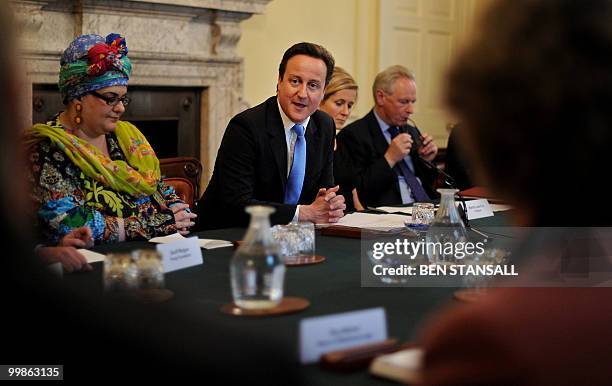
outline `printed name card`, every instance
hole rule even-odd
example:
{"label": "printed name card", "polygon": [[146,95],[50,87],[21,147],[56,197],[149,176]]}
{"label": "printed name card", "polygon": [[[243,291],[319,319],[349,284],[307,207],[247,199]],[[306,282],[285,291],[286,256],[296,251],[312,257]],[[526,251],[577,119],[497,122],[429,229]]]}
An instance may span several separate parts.
{"label": "printed name card", "polygon": [[198,265],[203,263],[203,259],[197,236],[189,238],[183,239],[170,243],[157,245],[157,251],[161,254],[164,272],[166,273],[193,266]]}
{"label": "printed name card", "polygon": [[467,216],[468,220],[479,219],[479,218],[490,217],[494,215],[491,207],[487,199],[478,199],[476,200],[464,201],[467,209]]}
{"label": "printed name card", "polygon": [[382,308],[375,308],[319,317],[314,317],[301,320],[300,325],[300,359],[302,364],[317,363],[321,356],[326,353],[361,345],[383,341],[387,339],[386,311]]}

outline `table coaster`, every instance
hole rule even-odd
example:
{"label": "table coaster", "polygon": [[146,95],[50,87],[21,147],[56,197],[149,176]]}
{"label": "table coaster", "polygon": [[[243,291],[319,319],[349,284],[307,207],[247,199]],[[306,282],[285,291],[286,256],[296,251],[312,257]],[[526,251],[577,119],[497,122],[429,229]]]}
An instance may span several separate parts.
{"label": "table coaster", "polygon": [[289,261],[285,260],[285,265],[289,267],[301,266],[317,264],[324,262],[326,259],[326,257],[319,255],[315,255],[313,256],[303,257],[299,257],[294,259],[290,259]]}
{"label": "table coaster", "polygon": [[224,304],[221,308],[220,311],[226,314],[237,316],[267,316],[288,314],[301,311],[309,307],[310,303],[307,299],[295,297],[284,297],[279,305],[273,308],[265,309],[244,309],[239,307],[233,303]]}
{"label": "table coaster", "polygon": [[174,297],[173,291],[166,289],[142,289],[135,291],[134,295],[140,302],[148,304],[165,302],[169,300]]}

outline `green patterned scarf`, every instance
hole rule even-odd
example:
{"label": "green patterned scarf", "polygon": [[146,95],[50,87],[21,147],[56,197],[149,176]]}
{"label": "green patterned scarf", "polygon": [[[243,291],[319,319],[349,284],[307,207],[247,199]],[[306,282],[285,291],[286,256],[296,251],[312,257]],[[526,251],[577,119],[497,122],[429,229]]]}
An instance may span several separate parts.
{"label": "green patterned scarf", "polygon": [[112,160],[95,147],[77,136],[68,133],[60,126],[52,126],[48,124],[35,124],[27,133],[26,143],[30,145],[38,142],[43,139],[47,138],[67,155],[72,161],[87,176],[117,191],[127,193],[136,197],[146,195],[151,195],[156,192],[158,182],[161,176],[159,162],[153,150],[144,136],[135,126],[128,122],[118,121],[115,132],[120,146],[128,162],[120,160]]}

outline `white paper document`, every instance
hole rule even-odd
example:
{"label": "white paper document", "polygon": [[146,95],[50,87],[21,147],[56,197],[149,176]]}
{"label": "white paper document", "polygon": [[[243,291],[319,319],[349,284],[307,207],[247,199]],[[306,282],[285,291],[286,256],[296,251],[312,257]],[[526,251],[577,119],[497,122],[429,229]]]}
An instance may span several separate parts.
{"label": "white paper document", "polygon": [[422,361],[424,354],[423,350],[418,348],[412,348],[410,349],[402,350],[394,353],[377,356],[372,362],[370,366],[370,372],[375,375],[407,384],[412,384],[420,382],[420,374],[422,366]]}
{"label": "white paper document", "polygon": [[365,229],[389,230],[394,229],[401,229],[405,228],[405,222],[411,218],[406,216],[397,214],[373,214],[356,212],[347,215],[340,219],[335,225],[340,225]]}
{"label": "white paper document", "polygon": [[412,206],[408,207],[398,207],[384,206],[380,206],[382,207],[377,207],[374,209],[381,211],[383,211],[389,213],[395,213],[399,212],[401,213],[412,214]]}
{"label": "white paper document", "polygon": [[[225,247],[229,247],[233,246],[232,242],[224,240],[210,239],[202,239],[198,238],[198,243],[200,248],[207,249],[213,249]],[[153,238],[149,240],[149,242],[165,244],[175,242],[186,238],[179,233],[176,233],[171,235]]]}
{"label": "white paper document", "polygon": [[105,255],[85,249],[77,249],[77,251],[83,255],[86,259],[87,263],[103,262],[105,259]]}
{"label": "white paper document", "polygon": [[497,212],[506,211],[511,209],[513,208],[509,205],[503,204],[490,204],[491,208],[494,211],[492,212]]}
{"label": "white paper document", "polygon": [[[406,207],[397,207],[385,206],[375,207],[376,210],[383,211],[389,213],[397,213],[399,212],[408,214],[412,214],[412,206]],[[506,211],[512,209],[511,205],[501,204],[495,204],[489,203],[490,206],[493,212],[497,212]],[[456,202],[457,207],[460,202]]]}

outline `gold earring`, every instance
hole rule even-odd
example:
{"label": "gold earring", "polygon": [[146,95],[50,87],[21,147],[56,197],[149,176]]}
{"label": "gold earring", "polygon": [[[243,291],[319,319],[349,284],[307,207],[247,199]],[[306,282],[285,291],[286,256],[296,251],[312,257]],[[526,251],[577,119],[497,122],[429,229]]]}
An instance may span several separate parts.
{"label": "gold earring", "polygon": [[79,125],[82,121],[82,117],[81,119],[80,114],[82,110],[82,106],[79,104],[78,103],[75,107],[77,114],[77,115],[74,120],[77,125]]}

